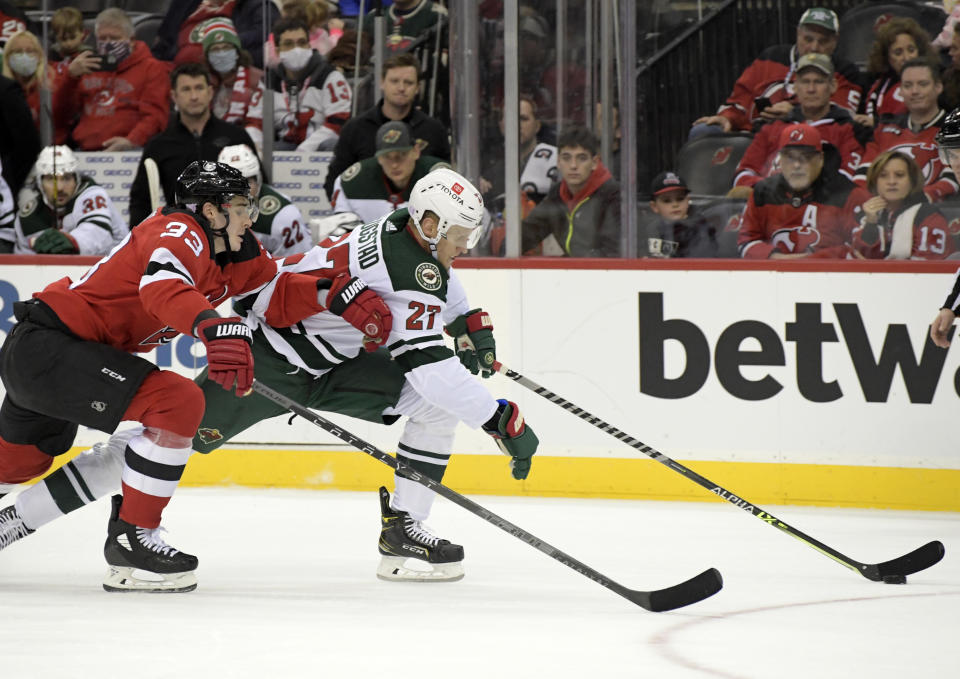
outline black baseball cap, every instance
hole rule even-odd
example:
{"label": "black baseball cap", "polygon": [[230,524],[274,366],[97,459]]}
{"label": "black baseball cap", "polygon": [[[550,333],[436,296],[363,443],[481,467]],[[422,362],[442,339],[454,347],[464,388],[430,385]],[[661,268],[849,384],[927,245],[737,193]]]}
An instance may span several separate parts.
{"label": "black baseball cap", "polygon": [[660,195],[672,191],[680,190],[686,193],[690,192],[686,184],[683,180],[677,173],[670,171],[666,171],[657,175],[653,181],[650,193],[654,196]]}
{"label": "black baseball cap", "polygon": [[376,154],[377,158],[385,153],[396,151],[407,151],[415,147],[409,126],[405,123],[401,121],[391,121],[383,125],[377,130],[376,137]]}

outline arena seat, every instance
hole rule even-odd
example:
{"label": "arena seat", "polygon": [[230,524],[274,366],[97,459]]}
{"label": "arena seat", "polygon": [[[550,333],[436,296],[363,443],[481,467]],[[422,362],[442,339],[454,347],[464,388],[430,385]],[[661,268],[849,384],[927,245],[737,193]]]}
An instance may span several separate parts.
{"label": "arena seat", "polygon": [[730,133],[717,135],[705,135],[689,141],[680,149],[677,160],[677,171],[686,183],[694,197],[701,196],[724,196],[732,186],[738,164],[754,137],[748,133]]}

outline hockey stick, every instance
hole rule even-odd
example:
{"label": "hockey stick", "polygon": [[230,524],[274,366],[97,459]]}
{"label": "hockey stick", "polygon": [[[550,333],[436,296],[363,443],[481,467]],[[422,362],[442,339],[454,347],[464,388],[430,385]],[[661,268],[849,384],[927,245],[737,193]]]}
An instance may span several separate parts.
{"label": "hockey stick", "polygon": [[905,582],[906,575],[930,568],[944,557],[944,545],[939,541],[932,541],[915,550],[897,558],[876,564],[865,564],[846,556],[788,524],[745,499],[734,494],[640,441],[635,439],[604,421],[500,363],[495,361],[494,369],[502,375],[518,383],[559,406],[701,486],[737,507],[749,512],[766,523],[799,540],[870,580],[897,583]]}
{"label": "hockey stick", "polygon": [[420,474],[412,468],[312,411],[254,379],[253,390],[330,433],[354,447],[393,468],[403,477],[419,483],[484,520],[512,535],[579,573],[616,593],[648,611],[659,612],[671,610],[695,603],[715,594],[722,588],[722,577],[716,569],[711,568],[687,581],[664,589],[649,591],[634,590],[621,585],[528,532],[444,485]]}
{"label": "hockey stick", "polygon": [[151,213],[157,210],[161,205],[160,192],[161,188],[158,165],[151,157],[144,160],[144,167],[148,183],[148,188],[151,205]]}

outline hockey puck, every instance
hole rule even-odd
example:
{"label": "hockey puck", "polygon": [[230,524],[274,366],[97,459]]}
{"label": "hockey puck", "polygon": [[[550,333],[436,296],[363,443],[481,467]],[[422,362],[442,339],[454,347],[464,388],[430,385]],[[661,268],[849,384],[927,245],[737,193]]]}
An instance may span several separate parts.
{"label": "hockey puck", "polygon": [[887,575],[882,577],[882,581],[886,584],[906,584],[907,580],[905,575]]}

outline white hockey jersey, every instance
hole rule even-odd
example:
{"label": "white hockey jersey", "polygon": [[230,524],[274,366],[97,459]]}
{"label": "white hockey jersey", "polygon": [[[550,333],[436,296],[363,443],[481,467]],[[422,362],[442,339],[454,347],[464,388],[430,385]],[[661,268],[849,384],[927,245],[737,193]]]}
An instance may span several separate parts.
{"label": "white hockey jersey", "polygon": [[[14,254],[36,254],[32,246],[34,239],[47,228],[59,228],[74,239],[81,255],[105,255],[129,233],[129,227],[112,202],[105,189],[85,175],[80,174],[76,194],[64,207],[64,213],[58,217],[44,201],[39,191],[32,182],[22,189],[19,196],[20,207],[14,227],[15,233]],[[5,238],[4,234],[0,234],[0,238]]]}
{"label": "white hockey jersey", "polygon": [[[426,400],[451,413],[470,427],[477,428],[491,417],[497,406],[496,400],[461,364],[444,339],[443,326],[469,310],[465,289],[453,271],[448,271],[418,243],[406,228],[408,213],[404,208],[315,247],[305,254],[281,260],[281,271],[307,272],[320,269],[348,271],[366,282],[369,287],[380,295],[391,310],[393,325],[386,347],[393,359],[403,367],[408,383]],[[289,328],[275,328],[268,325],[268,308],[274,291],[272,282],[259,291],[238,299],[237,309],[253,329],[265,337],[273,349],[291,364],[316,375],[321,375],[336,365],[357,356],[362,350],[360,331],[329,311],[316,314]]]}

